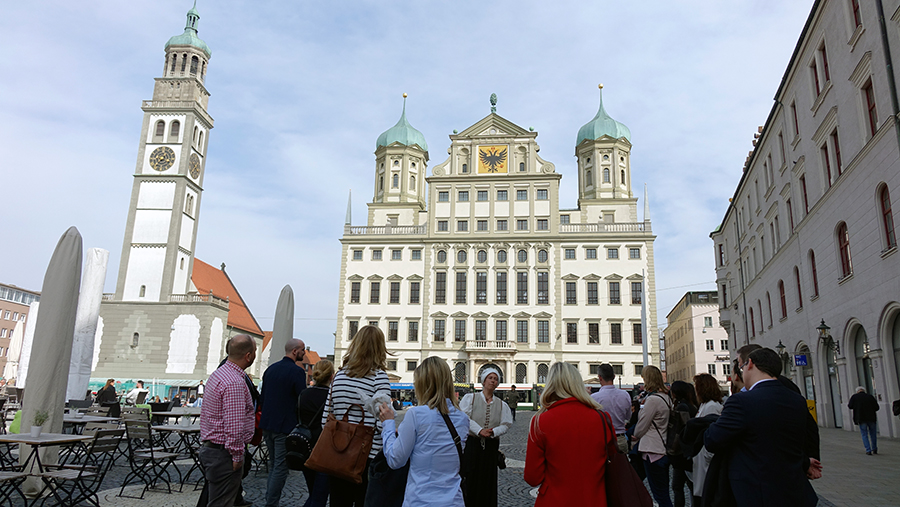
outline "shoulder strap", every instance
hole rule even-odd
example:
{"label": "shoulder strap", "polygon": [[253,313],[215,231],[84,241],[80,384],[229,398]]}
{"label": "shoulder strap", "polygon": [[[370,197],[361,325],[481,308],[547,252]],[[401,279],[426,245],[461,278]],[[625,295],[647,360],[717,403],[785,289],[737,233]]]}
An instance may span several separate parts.
{"label": "shoulder strap", "polygon": [[452,423],[448,414],[440,413],[451,435],[457,451],[459,458],[460,467],[459,470],[459,475],[462,476],[462,470],[463,456],[461,444],[461,440],[455,428]]}
{"label": "shoulder strap", "polygon": [[[321,419],[326,403],[324,402],[314,416],[310,419],[308,423],[304,423],[300,418],[300,424],[308,428],[310,427],[313,421],[317,418]],[[330,397],[330,391],[326,396]],[[298,411],[299,413],[299,406]]]}
{"label": "shoulder strap", "polygon": [[607,461],[609,461],[613,458],[610,452],[610,446],[615,445],[616,452],[618,452],[618,447],[616,439],[614,437],[611,442],[608,438],[607,426],[612,427],[611,419],[610,416],[601,410],[596,410],[601,417],[601,423],[603,427],[604,441],[607,451]]}

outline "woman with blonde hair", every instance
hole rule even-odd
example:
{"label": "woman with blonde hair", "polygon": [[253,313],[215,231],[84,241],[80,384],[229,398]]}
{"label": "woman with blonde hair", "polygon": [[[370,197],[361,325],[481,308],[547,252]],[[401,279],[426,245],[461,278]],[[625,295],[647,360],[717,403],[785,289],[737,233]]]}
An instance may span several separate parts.
{"label": "woman with blonde hair", "polygon": [[367,325],[358,330],[354,336],[343,360],[343,366],[334,376],[328,398],[324,407],[321,421],[323,426],[332,410],[337,419],[341,419],[346,412],[350,423],[361,424],[375,428],[374,438],[367,463],[362,475],[362,483],[358,484],[333,477],[329,477],[330,503],[331,507],[363,507],[368,483],[368,465],[382,448],[381,424],[374,415],[352,405],[364,405],[361,396],[373,397],[382,393],[390,398],[390,383],[385,372],[387,352],[383,333],[377,326]]}
{"label": "woman with blonde hair", "polygon": [[608,453],[617,452],[616,435],[609,416],[601,411],[601,406],[588,395],[583,380],[574,366],[564,362],[557,362],[550,367],[547,381],[541,399],[542,409],[533,417],[527,445],[524,478],[532,486],[540,486],[535,506],[580,505],[606,506],[606,493],[605,476]]}
{"label": "woman with blonde hair", "polygon": [[[394,469],[401,469],[408,460],[410,465],[402,506],[452,506],[461,507],[465,506],[460,485],[461,449],[465,443],[469,422],[468,417],[459,409],[454,392],[451,371],[446,361],[438,357],[432,356],[425,359],[414,371],[414,386],[419,405],[408,409],[396,433],[393,410],[386,404],[381,404],[379,416],[383,423],[382,436],[384,443],[384,455],[389,466]],[[458,450],[450,429],[450,424],[460,439]]]}
{"label": "woman with blonde hair", "polygon": [[644,466],[652,495],[660,507],[672,507],[672,503],[669,493],[669,460],[665,443],[665,433],[667,429],[672,403],[665,386],[661,371],[656,366],[648,365],[643,368],[641,375],[644,381],[645,396],[639,414],[633,437],[634,441],[639,439],[638,447]]}
{"label": "woman with blonde hair", "polygon": [[[298,399],[298,420],[302,423],[306,423],[312,435],[314,445],[322,432],[322,422],[320,416],[323,410],[328,396],[329,388],[335,373],[333,362],[322,358],[314,365],[310,375],[315,384],[303,390]],[[303,507],[325,507],[328,497],[328,475],[304,468],[303,472],[307,485],[307,490],[310,495]]]}

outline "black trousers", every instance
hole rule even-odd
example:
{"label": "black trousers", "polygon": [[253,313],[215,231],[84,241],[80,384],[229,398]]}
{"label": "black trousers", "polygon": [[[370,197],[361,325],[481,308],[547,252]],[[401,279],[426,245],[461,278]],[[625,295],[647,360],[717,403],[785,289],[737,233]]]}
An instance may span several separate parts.
{"label": "black trousers", "polygon": [[373,459],[369,458],[362,473],[362,483],[358,484],[331,476],[329,478],[330,502],[330,507],[364,507],[366,492],[368,485],[369,467]]}

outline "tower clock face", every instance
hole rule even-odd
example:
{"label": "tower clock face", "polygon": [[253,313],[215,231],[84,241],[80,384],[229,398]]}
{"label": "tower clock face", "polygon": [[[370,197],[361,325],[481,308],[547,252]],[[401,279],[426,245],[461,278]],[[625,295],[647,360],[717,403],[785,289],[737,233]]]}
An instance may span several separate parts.
{"label": "tower clock face", "polygon": [[152,168],[161,172],[169,169],[174,164],[175,158],[175,153],[170,147],[158,147],[151,153],[149,162]]}
{"label": "tower clock face", "polygon": [[199,177],[201,170],[201,162],[197,154],[192,154],[189,161],[189,172],[191,177],[195,179]]}

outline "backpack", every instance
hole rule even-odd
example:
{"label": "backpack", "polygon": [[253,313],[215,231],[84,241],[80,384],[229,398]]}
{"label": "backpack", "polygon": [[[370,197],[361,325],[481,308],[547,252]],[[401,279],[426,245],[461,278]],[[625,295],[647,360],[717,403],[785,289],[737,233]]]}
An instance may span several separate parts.
{"label": "backpack", "polygon": [[321,418],[325,403],[320,409],[308,423],[300,422],[285,439],[285,448],[286,450],[285,461],[289,469],[294,470],[303,470],[305,462],[311,454],[317,439],[313,434],[309,427],[316,418]]}

